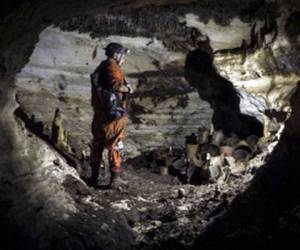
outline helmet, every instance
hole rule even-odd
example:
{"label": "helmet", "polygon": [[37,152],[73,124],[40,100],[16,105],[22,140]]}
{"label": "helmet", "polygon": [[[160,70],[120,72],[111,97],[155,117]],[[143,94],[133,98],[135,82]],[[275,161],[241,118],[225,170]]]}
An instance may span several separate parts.
{"label": "helmet", "polygon": [[110,43],[110,45],[109,43],[105,49],[104,48],[106,56],[113,56],[114,52],[115,53],[127,54],[129,51],[128,49],[124,48],[121,44],[115,43]]}

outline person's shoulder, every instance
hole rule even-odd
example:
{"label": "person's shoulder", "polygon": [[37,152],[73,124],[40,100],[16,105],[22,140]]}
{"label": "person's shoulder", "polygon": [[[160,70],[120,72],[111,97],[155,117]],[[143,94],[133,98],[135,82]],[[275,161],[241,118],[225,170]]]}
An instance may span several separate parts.
{"label": "person's shoulder", "polygon": [[101,63],[97,66],[96,70],[107,69],[105,68],[110,67],[111,61],[110,63],[108,59],[101,61]]}
{"label": "person's shoulder", "polygon": [[116,61],[114,59],[110,58],[107,59],[102,61],[100,65],[100,67],[113,67],[117,65]]}
{"label": "person's shoulder", "polygon": [[110,58],[107,59],[101,62],[101,64],[99,66],[99,70],[102,71],[120,71],[120,67],[119,66],[114,59]]}
{"label": "person's shoulder", "polygon": [[99,66],[99,67],[107,65],[110,63],[109,60],[110,59],[106,59],[102,61],[101,62]]}

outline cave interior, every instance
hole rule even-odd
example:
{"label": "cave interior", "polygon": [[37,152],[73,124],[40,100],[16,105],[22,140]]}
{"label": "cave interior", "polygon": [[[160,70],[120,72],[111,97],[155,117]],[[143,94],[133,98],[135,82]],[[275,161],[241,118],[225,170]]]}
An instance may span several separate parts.
{"label": "cave interior", "polygon": [[[300,159],[300,25],[300,2],[296,0],[198,0],[135,0],[131,1],[113,0],[109,1],[85,0],[62,1],[13,0],[0,4],[0,151],[0,214],[1,224],[0,247],[4,250],[76,249],[80,250],[149,249],[244,249],[300,246],[300,171],[298,163]],[[108,156],[105,150],[97,187],[90,186],[93,108],[91,104],[91,85],[90,76],[105,57],[104,47],[111,42],[116,42],[131,50],[121,68],[134,91],[129,97],[126,118],[126,135],[122,152],[122,177],[128,184],[117,190],[106,188],[110,177]],[[187,145],[197,146],[191,158]]]}

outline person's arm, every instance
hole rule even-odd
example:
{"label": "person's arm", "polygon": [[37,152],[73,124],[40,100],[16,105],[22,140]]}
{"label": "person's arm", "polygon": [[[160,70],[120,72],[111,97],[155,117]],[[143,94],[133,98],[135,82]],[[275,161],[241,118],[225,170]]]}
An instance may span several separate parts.
{"label": "person's arm", "polygon": [[125,80],[127,79],[124,79],[124,85],[129,89],[125,92],[127,92],[131,94],[134,92],[132,87],[130,83]]}
{"label": "person's arm", "polygon": [[120,93],[122,86],[124,86],[124,78],[122,72],[120,68],[117,64],[110,63],[107,68],[107,72],[106,70],[107,76],[107,80],[110,88]]}
{"label": "person's arm", "polygon": [[123,74],[119,66],[114,64],[110,64],[107,71],[108,82],[109,82],[112,89],[118,92],[127,93],[132,93],[133,91],[133,90],[130,84],[124,79]]}

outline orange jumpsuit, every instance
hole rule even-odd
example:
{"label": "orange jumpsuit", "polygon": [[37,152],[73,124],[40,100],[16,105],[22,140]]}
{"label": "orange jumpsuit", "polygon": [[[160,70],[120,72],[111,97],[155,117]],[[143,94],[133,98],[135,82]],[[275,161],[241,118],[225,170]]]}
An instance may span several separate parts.
{"label": "orange jumpsuit", "polygon": [[[115,173],[121,173],[121,156],[120,151],[115,148],[116,145],[119,140],[123,140],[124,136],[125,124],[125,116],[119,119],[111,122],[107,121],[107,116],[104,111],[103,104],[101,103],[101,99],[97,97],[96,89],[92,88],[92,105],[94,109],[94,115],[92,125],[92,131],[93,137],[91,155],[91,163],[92,171],[98,172],[102,158],[103,151],[106,147],[109,152],[109,162],[111,171]],[[101,63],[96,70],[100,71],[99,72],[99,82],[103,88],[114,90],[119,94],[119,98],[123,99],[123,94],[119,92],[120,88],[124,85],[124,77],[120,67],[114,59],[110,58]],[[125,102],[122,102],[123,105],[125,109]]]}

